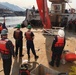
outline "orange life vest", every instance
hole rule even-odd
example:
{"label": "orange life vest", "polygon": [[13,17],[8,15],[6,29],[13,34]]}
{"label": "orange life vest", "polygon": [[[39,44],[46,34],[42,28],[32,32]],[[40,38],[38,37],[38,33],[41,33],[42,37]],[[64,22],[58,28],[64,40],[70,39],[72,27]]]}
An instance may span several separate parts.
{"label": "orange life vest", "polygon": [[15,38],[18,39],[20,38],[20,31],[18,30],[16,30],[15,34]]}
{"label": "orange life vest", "polygon": [[58,41],[56,42],[55,47],[63,47],[64,45],[64,38],[62,37],[57,37]]}
{"label": "orange life vest", "polygon": [[1,27],[3,26],[0,26],[0,30],[1,32],[3,28]]}
{"label": "orange life vest", "polygon": [[31,36],[31,32],[27,32],[25,33],[26,35],[26,40],[33,40],[33,38]]}
{"label": "orange life vest", "polygon": [[8,49],[6,49],[6,42],[9,40],[0,40],[0,52],[3,54],[9,54],[10,53]]}

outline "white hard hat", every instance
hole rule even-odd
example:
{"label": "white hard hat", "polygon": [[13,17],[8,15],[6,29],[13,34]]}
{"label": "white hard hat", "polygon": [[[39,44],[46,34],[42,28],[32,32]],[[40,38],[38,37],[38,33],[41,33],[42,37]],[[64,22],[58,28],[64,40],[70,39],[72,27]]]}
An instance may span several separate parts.
{"label": "white hard hat", "polygon": [[65,34],[64,30],[60,29],[59,28],[58,34],[60,37],[64,37],[65,35]]}

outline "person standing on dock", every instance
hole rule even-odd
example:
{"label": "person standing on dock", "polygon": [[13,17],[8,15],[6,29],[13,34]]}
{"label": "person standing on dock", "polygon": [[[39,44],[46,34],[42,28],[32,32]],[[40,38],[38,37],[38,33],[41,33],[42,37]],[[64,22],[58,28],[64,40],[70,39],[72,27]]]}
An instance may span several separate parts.
{"label": "person standing on dock", "polygon": [[71,31],[72,30],[73,20],[71,18],[68,23],[68,30]]}
{"label": "person standing on dock", "polygon": [[27,33],[26,31],[24,35],[26,39],[26,44],[28,57],[28,60],[30,60],[30,50],[31,48],[33,55],[34,53],[35,60],[39,58],[39,56],[37,56],[35,50],[33,41],[34,39],[34,34],[31,30],[32,26],[30,25],[28,25],[27,28],[28,28]]}
{"label": "person standing on dock", "polygon": [[19,57],[23,57],[25,55],[22,54],[23,50],[23,32],[20,30],[21,26],[19,23],[15,28],[16,28],[18,29],[14,31],[13,36],[15,40],[16,52],[15,53],[17,58],[18,52],[18,48],[19,50]]}
{"label": "person standing on dock", "polygon": [[4,23],[3,21],[2,27],[3,29],[7,29],[8,30],[5,23],[5,14],[3,17],[4,19]]}
{"label": "person standing on dock", "polygon": [[12,62],[12,54],[13,56],[14,57],[15,57],[14,50],[14,46],[12,42],[8,39],[8,31],[5,29],[4,28],[1,32],[0,46],[0,51],[3,62],[3,65],[4,75],[10,75],[11,68]]}
{"label": "person standing on dock", "polygon": [[51,51],[52,49],[52,58],[51,62],[48,63],[52,66],[54,66],[55,60],[56,62],[56,66],[59,67],[62,53],[65,45],[65,34],[64,30],[60,29],[58,32],[58,33],[57,37],[56,35],[53,41]]}

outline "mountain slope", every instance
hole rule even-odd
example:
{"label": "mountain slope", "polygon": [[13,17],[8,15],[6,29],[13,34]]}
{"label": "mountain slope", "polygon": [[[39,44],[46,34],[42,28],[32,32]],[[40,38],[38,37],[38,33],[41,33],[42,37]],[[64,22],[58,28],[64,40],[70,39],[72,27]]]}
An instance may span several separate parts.
{"label": "mountain slope", "polygon": [[2,8],[3,9],[7,9],[7,7],[6,7],[0,3],[0,10]]}
{"label": "mountain slope", "polygon": [[2,5],[3,8],[6,8],[13,11],[26,11],[20,7],[16,5],[11,4],[7,2],[1,2],[0,5]]}

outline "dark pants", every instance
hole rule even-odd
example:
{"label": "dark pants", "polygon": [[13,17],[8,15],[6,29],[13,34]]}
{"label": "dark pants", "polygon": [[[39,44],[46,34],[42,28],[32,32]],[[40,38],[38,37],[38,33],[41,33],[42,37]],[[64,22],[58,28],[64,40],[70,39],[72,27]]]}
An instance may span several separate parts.
{"label": "dark pants", "polygon": [[72,24],[69,24],[69,28],[67,29],[72,30]]}
{"label": "dark pants", "polygon": [[56,65],[59,66],[60,64],[61,57],[62,53],[62,50],[57,50],[59,51],[56,50],[52,52],[52,62],[51,60],[52,64],[54,64],[56,60]]}
{"label": "dark pants", "polygon": [[31,50],[35,57],[36,55],[36,54],[33,41],[29,40],[28,40],[26,44],[27,46],[27,53],[29,57],[30,53],[30,48]]}
{"label": "dark pants", "polygon": [[16,49],[16,57],[18,54],[18,48],[19,50],[19,56],[22,56],[22,52],[23,48],[22,50],[23,44],[23,40],[19,39],[21,40],[17,40],[15,41]]}
{"label": "dark pants", "polygon": [[3,59],[3,63],[4,75],[10,75],[11,68],[12,60],[11,58],[7,59]]}
{"label": "dark pants", "polygon": [[75,30],[76,33],[76,24],[74,24],[75,26],[74,30]]}

